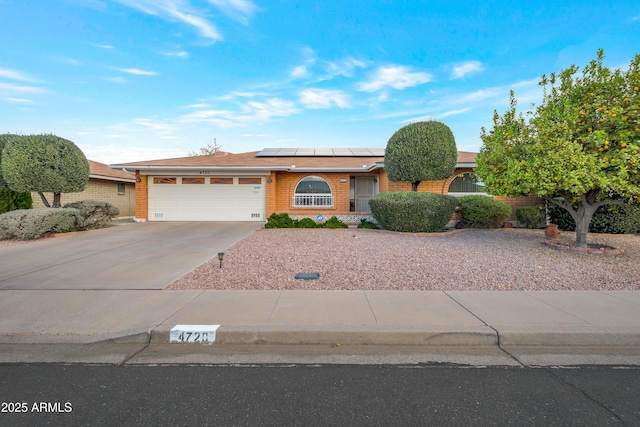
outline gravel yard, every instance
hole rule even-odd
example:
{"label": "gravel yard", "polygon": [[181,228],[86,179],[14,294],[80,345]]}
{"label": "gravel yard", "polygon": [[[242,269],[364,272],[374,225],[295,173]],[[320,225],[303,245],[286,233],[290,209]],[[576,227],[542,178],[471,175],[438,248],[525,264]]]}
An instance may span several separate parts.
{"label": "gravel yard", "polygon": [[[494,230],[467,230],[439,235],[416,235],[357,229],[271,229],[257,231],[226,251],[222,270],[216,257],[174,282],[166,289],[269,290],[300,289],[329,290],[640,290],[640,236],[626,235],[589,235],[589,242],[605,244],[622,249],[621,255],[611,256],[558,251],[543,245],[545,239],[543,230],[506,229]],[[294,275],[301,272],[319,272],[320,280],[295,280]],[[560,239],[571,243],[576,235],[564,232]]]}

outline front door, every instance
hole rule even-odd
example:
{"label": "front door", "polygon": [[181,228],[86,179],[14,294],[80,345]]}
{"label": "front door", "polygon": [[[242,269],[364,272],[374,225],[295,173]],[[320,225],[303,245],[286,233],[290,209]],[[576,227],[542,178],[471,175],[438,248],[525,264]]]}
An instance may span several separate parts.
{"label": "front door", "polygon": [[364,176],[356,176],[355,179],[354,191],[355,195],[355,212],[370,212],[369,200],[375,193],[375,186],[374,177]]}

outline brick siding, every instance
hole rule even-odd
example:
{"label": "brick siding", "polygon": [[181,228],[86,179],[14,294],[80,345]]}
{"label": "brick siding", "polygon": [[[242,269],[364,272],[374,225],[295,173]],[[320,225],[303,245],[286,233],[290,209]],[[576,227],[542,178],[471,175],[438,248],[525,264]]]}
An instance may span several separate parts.
{"label": "brick siding", "polygon": [[[117,207],[120,212],[120,217],[133,217],[135,212],[135,187],[133,183],[125,182],[124,184],[125,190],[123,194],[118,193],[118,182],[114,181],[90,178],[84,191],[73,193],[61,193],[61,206],[68,203],[83,200],[97,200],[110,203]],[[32,192],[33,208],[41,208],[45,207],[38,192]],[[49,203],[53,204],[53,193],[44,193]]]}

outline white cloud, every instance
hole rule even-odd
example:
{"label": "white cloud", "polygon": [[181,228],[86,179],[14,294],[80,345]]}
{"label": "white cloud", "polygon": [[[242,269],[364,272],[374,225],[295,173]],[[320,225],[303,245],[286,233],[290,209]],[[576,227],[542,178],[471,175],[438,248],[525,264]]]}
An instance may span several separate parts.
{"label": "white cloud", "polygon": [[285,117],[300,112],[293,102],[284,100],[277,98],[272,98],[261,102],[255,101],[251,101],[240,105],[240,111],[235,111],[227,109],[204,109],[182,116],[179,121],[185,123],[213,123],[226,128],[231,127],[244,126],[252,123],[268,121],[274,117]]}
{"label": "white cloud", "polygon": [[453,67],[450,79],[457,79],[462,78],[469,74],[483,71],[484,67],[481,62],[477,61],[468,61],[463,63],[455,64]]}
{"label": "white cloud", "polygon": [[437,119],[442,119],[450,116],[462,114],[470,110],[468,108],[462,108],[464,109],[453,110],[447,111],[442,113],[436,114],[423,115],[418,117],[414,117],[409,119],[403,120],[402,123],[409,123]]}
{"label": "white cloud", "polygon": [[331,78],[335,76],[340,75],[347,77],[351,77],[357,68],[366,68],[367,64],[363,61],[355,59],[351,57],[348,57],[340,61],[332,62],[328,62],[325,68],[327,72]]}
{"label": "white cloud", "polygon": [[104,77],[104,80],[114,83],[120,84],[124,84],[128,82],[125,78],[119,76],[117,77]]}
{"label": "white cloud", "polygon": [[185,51],[179,51],[177,52],[160,52],[161,54],[165,56],[172,57],[187,58],[189,57],[189,53]]}
{"label": "white cloud", "polygon": [[231,19],[238,21],[245,25],[248,25],[248,21],[251,19],[258,8],[254,3],[248,0],[207,0],[219,10]]}
{"label": "white cloud", "polygon": [[151,71],[142,70],[137,68],[115,68],[122,72],[135,75],[146,76],[153,76],[158,74],[157,72]]}
{"label": "white cloud", "polygon": [[7,98],[3,98],[7,101],[13,103],[24,104],[28,104],[33,103],[33,101],[29,99],[21,98],[15,98],[9,97]]}
{"label": "white cloud", "polygon": [[29,86],[17,85],[9,83],[0,83],[0,90],[9,92],[30,93],[35,93],[42,92],[42,89],[37,87]]}
{"label": "white cloud", "polygon": [[301,78],[309,76],[309,72],[306,65],[299,65],[294,68],[291,72],[291,76],[294,78]]}
{"label": "white cloud", "polygon": [[19,81],[30,82],[35,82],[36,80],[24,73],[17,71],[8,69],[4,69],[0,68],[0,78],[4,78],[6,79]]}
{"label": "white cloud", "polygon": [[388,87],[399,90],[419,85],[432,81],[433,76],[424,72],[412,72],[409,67],[401,66],[389,66],[378,68],[373,78],[367,82],[362,82],[358,84],[358,90],[369,92],[374,92],[382,89]]}
{"label": "white cloud", "polygon": [[343,91],[337,90],[315,89],[306,89],[301,92],[300,97],[300,102],[310,109],[322,109],[331,108],[333,104],[340,108],[348,108],[350,105],[347,95]]}
{"label": "white cloud", "polygon": [[215,25],[202,16],[199,16],[197,11],[192,8],[189,3],[183,0],[117,0],[118,2],[147,14],[159,17],[166,20],[177,20],[196,28],[202,36],[213,41],[220,40],[224,38]]}

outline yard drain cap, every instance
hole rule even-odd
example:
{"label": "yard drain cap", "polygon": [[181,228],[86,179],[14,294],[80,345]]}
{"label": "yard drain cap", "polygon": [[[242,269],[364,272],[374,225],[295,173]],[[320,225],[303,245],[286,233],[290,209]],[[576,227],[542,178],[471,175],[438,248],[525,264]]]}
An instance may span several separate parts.
{"label": "yard drain cap", "polygon": [[311,272],[313,273],[298,273],[295,275],[295,279],[310,280],[318,280],[320,276],[320,273],[316,272]]}

